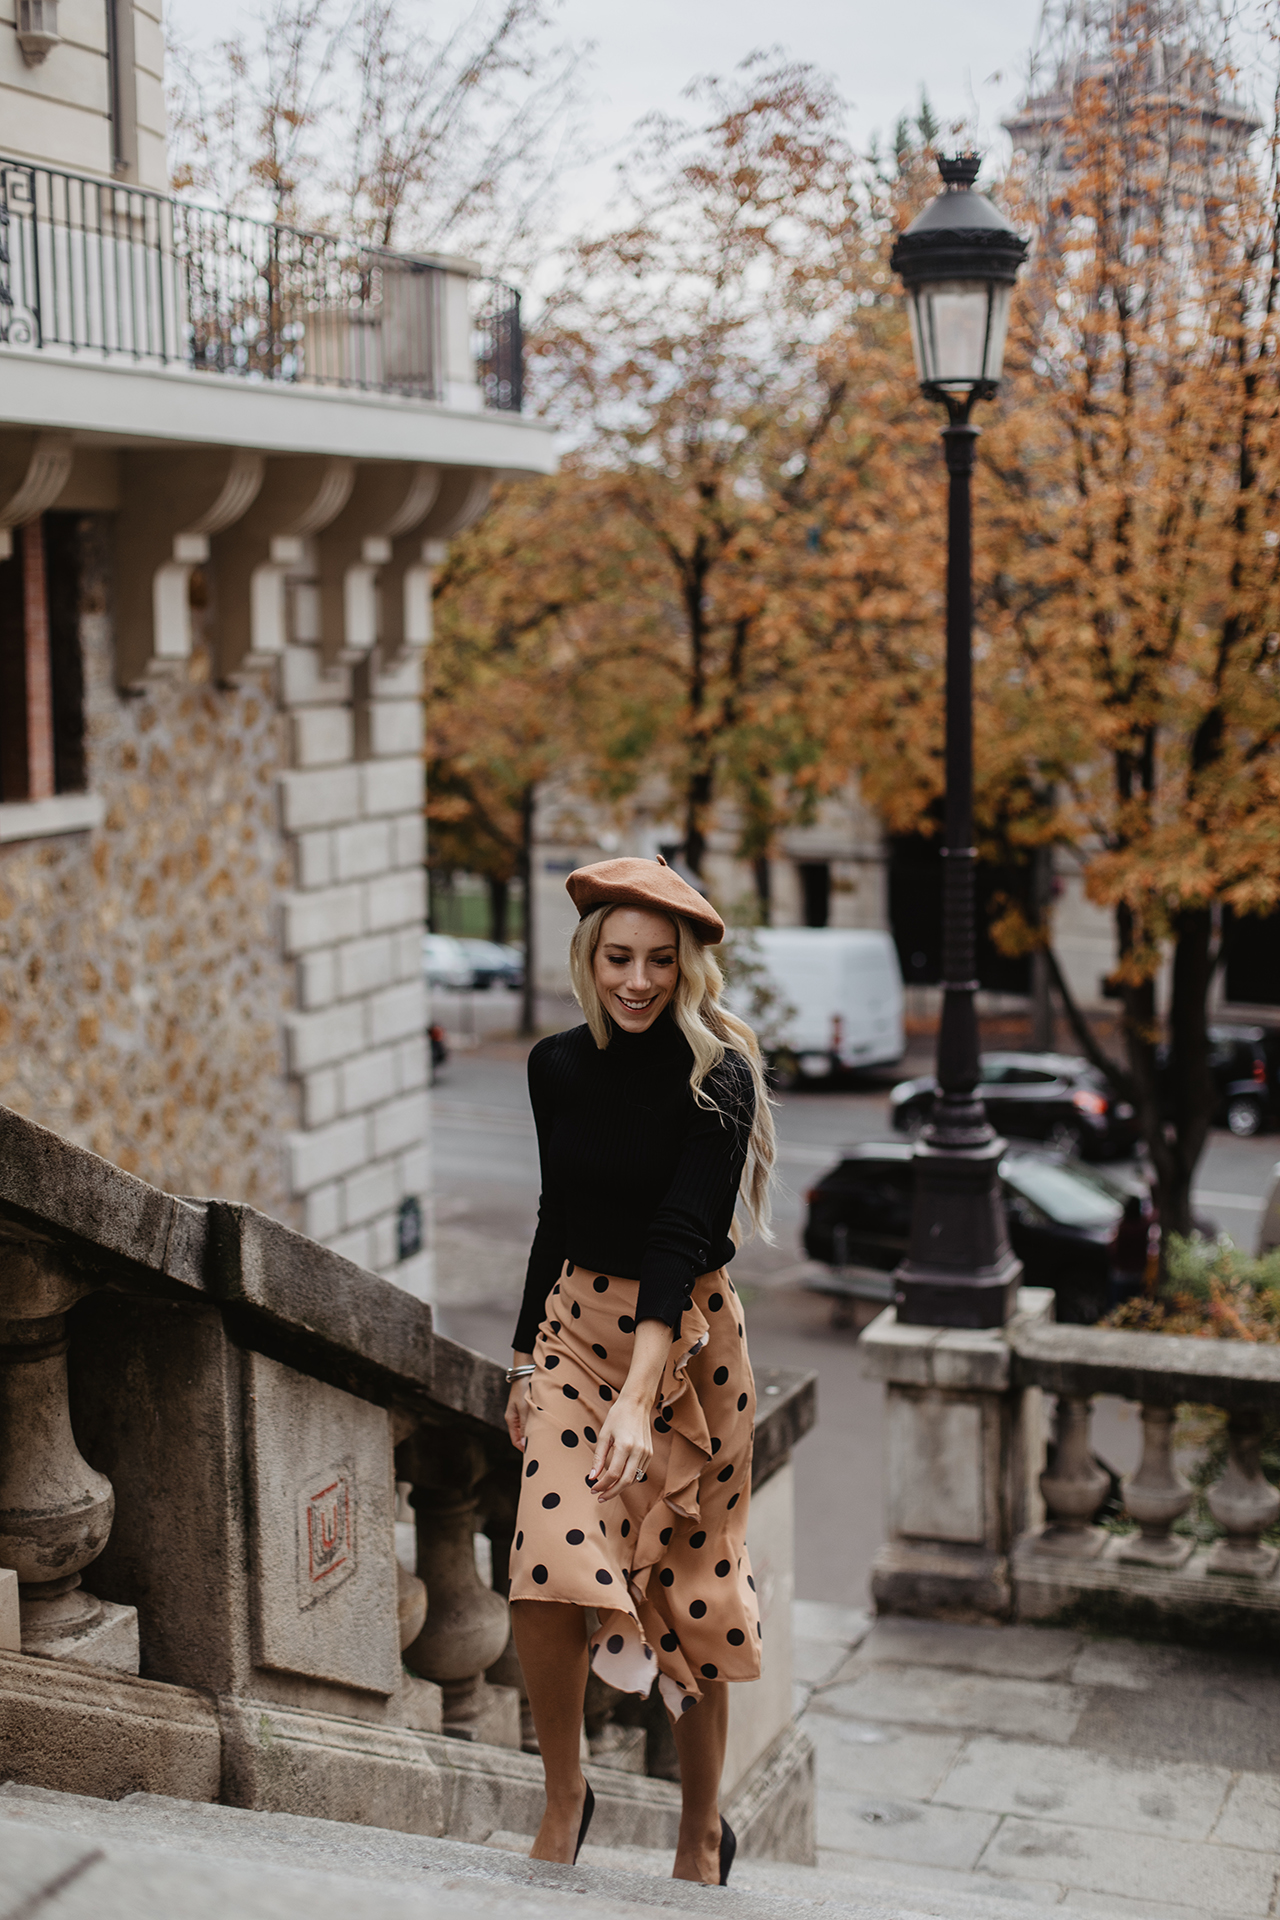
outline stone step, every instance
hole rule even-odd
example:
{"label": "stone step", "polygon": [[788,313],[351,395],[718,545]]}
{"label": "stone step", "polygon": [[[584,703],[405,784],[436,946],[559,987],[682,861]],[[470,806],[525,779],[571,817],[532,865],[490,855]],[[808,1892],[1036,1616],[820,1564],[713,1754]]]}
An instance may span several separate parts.
{"label": "stone step", "polygon": [[734,1920],[953,1920],[991,1920],[994,1905],[1003,1920],[1035,1920],[1044,1910],[1002,1895],[918,1892],[854,1876],[757,1860],[738,1862],[728,1890],[696,1887],[670,1879],[670,1855],[589,1847],[576,1867],[530,1862],[517,1850],[527,1839],[495,1835],[503,1844],[482,1846],[319,1820],[134,1794],[113,1802],[9,1784],[0,1789],[0,1918],[37,1911],[43,1920],[223,1920],[350,1920],[353,1914],[378,1912],[379,1920],[422,1920],[424,1894],[429,1893],[431,1920],[468,1920],[484,1914],[503,1920],[544,1920],[573,1908],[595,1920],[634,1920],[650,1909],[715,1913]]}

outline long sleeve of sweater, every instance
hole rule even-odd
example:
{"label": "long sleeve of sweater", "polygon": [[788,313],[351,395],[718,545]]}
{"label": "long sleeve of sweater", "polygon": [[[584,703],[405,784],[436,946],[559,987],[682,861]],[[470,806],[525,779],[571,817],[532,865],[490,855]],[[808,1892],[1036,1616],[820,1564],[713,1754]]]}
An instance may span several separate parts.
{"label": "long sleeve of sweater", "polygon": [[732,1260],[734,1248],[729,1231],[754,1115],[754,1087],[747,1063],[730,1052],[704,1083],[711,1108],[695,1101],[688,1082],[693,1057],[673,1021],[664,1016],[657,1028],[637,1037],[615,1033],[607,1049],[598,1049],[585,1026],[541,1042],[529,1058],[529,1087],[539,1144],[542,1179],[541,1201],[513,1348],[531,1352],[550,1292],[566,1260],[639,1282],[636,1318],[659,1318],[677,1330],[695,1277]]}

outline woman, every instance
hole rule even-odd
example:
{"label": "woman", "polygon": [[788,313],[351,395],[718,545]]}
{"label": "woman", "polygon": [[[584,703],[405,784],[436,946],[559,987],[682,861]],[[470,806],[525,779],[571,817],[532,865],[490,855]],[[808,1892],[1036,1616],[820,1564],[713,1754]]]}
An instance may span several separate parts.
{"label": "woman", "polygon": [[546,1775],[547,1807],[531,1857],[570,1862],[584,1840],[594,1801],[578,1762],[588,1661],[614,1687],[646,1694],[656,1679],[673,1720],[683,1785],[675,1878],[723,1884],[737,1843],[717,1810],[727,1726],[727,1683],[759,1675],[759,1611],[745,1545],[755,1399],[740,1302],[726,1272],[740,1181],[751,1226],[767,1234],[768,1183],[776,1148],[758,1046],[749,1028],[720,1005],[721,971],[707,947],[723,938],[724,924],[703,898],[660,860],[618,859],[577,870],[565,884],[581,916],[570,947],[570,975],[587,1024],[539,1042],[529,1057],[529,1083],[541,1154],[542,1196],[514,1347],[506,1425],[525,1458],[511,1572],[513,1628]]}

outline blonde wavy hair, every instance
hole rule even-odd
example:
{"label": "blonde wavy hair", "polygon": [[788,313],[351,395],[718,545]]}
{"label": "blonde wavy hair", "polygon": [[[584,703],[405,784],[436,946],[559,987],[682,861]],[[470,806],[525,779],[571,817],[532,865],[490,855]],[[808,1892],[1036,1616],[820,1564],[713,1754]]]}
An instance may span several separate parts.
{"label": "blonde wavy hair", "polygon": [[[678,913],[662,912],[676,932],[678,979],[670,1010],[694,1057],[689,1082],[695,1100],[705,1109],[722,1112],[703,1084],[730,1051],[746,1062],[756,1099],[740,1198],[751,1232],[772,1245],[770,1191],[777,1150],[774,1122],[759,1044],[751,1027],[720,1003],[724,979],[715,957]],[[594,961],[605,921],[616,908],[608,902],[588,912],[576,926],[570,942],[569,967],[573,991],[599,1050],[609,1046],[612,1029],[594,981]],[[739,1239],[736,1219],[732,1238]]]}

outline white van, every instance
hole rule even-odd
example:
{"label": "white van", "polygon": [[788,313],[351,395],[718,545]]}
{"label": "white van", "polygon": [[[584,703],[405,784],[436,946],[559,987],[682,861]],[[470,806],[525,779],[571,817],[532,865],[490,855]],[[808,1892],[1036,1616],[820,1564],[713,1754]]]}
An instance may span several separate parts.
{"label": "white van", "polygon": [[756,950],[781,998],[796,1010],[781,1026],[772,1049],[778,1084],[794,1083],[796,1078],[823,1079],[840,1070],[896,1063],[906,1050],[903,1027],[903,985],[895,944],[887,932],[822,928],[756,929],[753,937]]}

